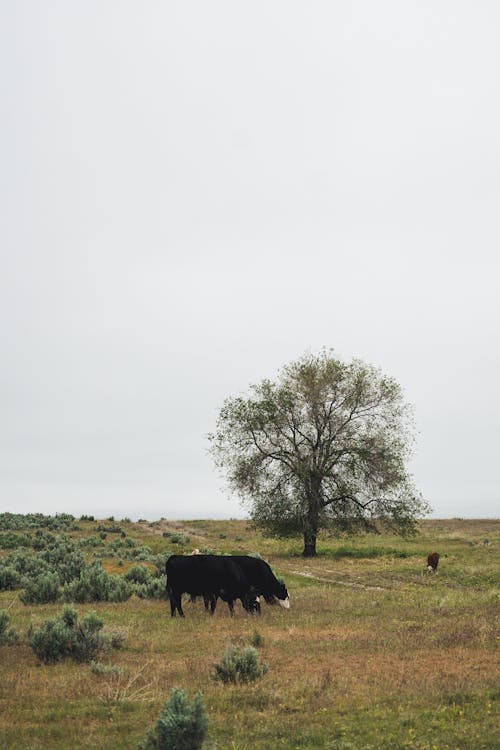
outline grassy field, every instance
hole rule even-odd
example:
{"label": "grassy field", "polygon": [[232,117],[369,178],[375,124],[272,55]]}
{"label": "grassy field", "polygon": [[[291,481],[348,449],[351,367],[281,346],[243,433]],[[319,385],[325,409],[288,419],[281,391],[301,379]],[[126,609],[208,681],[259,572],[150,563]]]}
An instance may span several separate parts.
{"label": "grassy field", "polygon": [[[346,539],[320,538],[317,558],[303,560],[299,541],[264,539],[244,521],[118,522],[124,533],[156,553],[189,552],[195,547],[216,552],[260,553],[286,582],[291,598],[291,610],[263,605],[261,617],[247,616],[238,603],[234,619],[220,601],[213,619],[204,611],[202,602],[185,603],[186,619],[170,618],[168,602],[132,596],[127,602],[74,605],[81,615],[95,609],[109,628],[122,631],[126,639],[122,650],[108,653],[102,661],[121,667],[119,675],[97,675],[86,665],[72,663],[40,664],[27,643],[27,629],[61,612],[63,604],[23,605],[17,591],[0,591],[0,609],[8,609],[12,625],[22,637],[17,645],[0,646],[0,746],[2,750],[24,748],[136,748],[175,686],[203,694],[210,725],[205,746],[209,750],[252,750],[259,748],[362,750],[414,748],[420,750],[491,750],[500,748],[497,705],[499,682],[498,644],[500,520],[450,520],[422,521],[419,535],[410,541],[384,535]],[[268,673],[253,685],[228,686],[214,680],[214,664],[229,644],[249,644],[256,631],[262,636],[261,658],[270,664]],[[108,571],[125,573],[133,563],[105,550],[100,557]],[[74,538],[95,535],[99,521],[78,521],[79,528],[70,532]],[[425,572],[426,555],[436,549],[442,555],[437,575]]]}

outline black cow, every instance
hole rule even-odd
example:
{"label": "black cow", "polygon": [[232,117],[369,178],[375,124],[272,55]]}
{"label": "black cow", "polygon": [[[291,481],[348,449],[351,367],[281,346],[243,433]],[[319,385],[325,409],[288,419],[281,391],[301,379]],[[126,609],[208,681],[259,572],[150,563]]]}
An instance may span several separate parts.
{"label": "black cow", "polygon": [[176,611],[184,618],[181,602],[183,593],[188,593],[193,597],[202,596],[209,602],[211,615],[214,613],[217,597],[221,598],[228,603],[232,615],[235,599],[240,598],[244,607],[251,612],[253,608],[252,601],[256,598],[251,594],[250,586],[240,566],[233,561],[229,556],[201,555],[188,556],[174,555],[167,560],[166,567],[167,581],[166,585],[171,607],[171,617],[175,616]]}
{"label": "black cow", "polygon": [[[250,586],[250,594],[246,603],[242,602],[248,612],[260,614],[261,611],[259,597],[263,596],[267,603],[273,605],[278,603],[286,609],[290,607],[288,591],[285,586],[275,576],[269,564],[262,559],[244,555],[226,556],[237,563],[242,570]],[[205,610],[215,608],[215,605],[209,596],[204,595]],[[232,602],[227,602],[232,614]]]}
{"label": "black cow", "polygon": [[439,553],[435,552],[434,552],[430,554],[429,553],[427,560],[427,570],[430,572],[436,572],[437,570],[438,565],[440,557]]}
{"label": "black cow", "polygon": [[277,602],[286,609],[289,609],[290,605],[288,592],[284,584],[277,579],[268,563],[259,558],[243,555],[234,555],[229,558],[236,562],[242,570],[251,587],[251,591],[256,597],[263,596],[267,604],[274,604]]}

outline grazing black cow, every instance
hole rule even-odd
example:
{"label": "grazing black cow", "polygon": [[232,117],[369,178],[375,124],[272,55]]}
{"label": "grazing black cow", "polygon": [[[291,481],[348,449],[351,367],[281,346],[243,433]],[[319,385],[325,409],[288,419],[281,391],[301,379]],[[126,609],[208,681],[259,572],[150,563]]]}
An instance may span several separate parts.
{"label": "grazing black cow", "polygon": [[215,609],[217,597],[221,598],[228,603],[232,615],[235,599],[240,598],[244,607],[250,612],[252,608],[252,602],[255,598],[250,591],[250,586],[240,566],[235,563],[229,556],[201,555],[186,556],[178,555],[173,555],[167,560],[166,567],[167,581],[166,585],[171,607],[171,617],[175,616],[176,611],[184,618],[181,602],[183,593],[189,593],[192,597],[203,596],[209,602],[211,615]]}
{"label": "grazing black cow", "polygon": [[438,552],[434,552],[430,554],[429,554],[427,558],[427,570],[430,572],[436,572],[437,570],[438,565],[440,556]]}
{"label": "grazing black cow", "polygon": [[[263,596],[267,604],[274,604],[277,602],[286,609],[289,609],[290,605],[288,592],[284,584],[277,579],[268,563],[261,559],[250,556],[242,555],[234,555],[229,557],[239,565],[250,585],[252,593],[257,597]],[[260,613],[260,604],[258,610]]]}

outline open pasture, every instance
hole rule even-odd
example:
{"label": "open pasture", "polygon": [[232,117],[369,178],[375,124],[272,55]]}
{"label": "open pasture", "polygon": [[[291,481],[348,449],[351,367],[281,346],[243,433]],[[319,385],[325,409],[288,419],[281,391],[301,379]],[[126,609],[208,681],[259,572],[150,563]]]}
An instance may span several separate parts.
{"label": "open pasture", "polygon": [[[21,639],[17,644],[0,646],[0,747],[7,749],[136,748],[175,686],[202,692],[210,725],[205,746],[208,750],[249,750],[257,748],[360,750],[414,748],[418,750],[492,750],[499,746],[497,699],[499,683],[498,646],[500,520],[424,520],[417,538],[405,540],[389,535],[337,539],[321,536],[317,558],[302,559],[300,541],[265,539],[243,521],[117,522],[124,534],[155,555],[201,550],[239,554],[260,553],[286,582],[292,603],[289,611],[263,604],[261,617],[249,617],[238,603],[234,619],[220,601],[213,619],[203,610],[203,602],[185,603],[186,619],[170,618],[168,601],[132,596],[128,601],[74,605],[81,615],[95,609],[109,627],[125,634],[124,648],[104,655],[103,663],[118,669],[97,675],[86,665],[67,661],[53,665],[40,664],[27,643],[27,629],[59,614],[63,604],[21,604],[18,591],[0,591],[0,610],[6,609]],[[249,645],[257,632],[261,636],[260,657],[269,664],[269,672],[254,684],[229,686],[213,680],[214,666],[228,645]],[[111,531],[98,551],[107,571],[125,573],[135,563],[110,546]],[[104,521],[85,520],[67,532],[75,539],[95,537]],[[427,553],[436,550],[442,555],[436,576],[425,571]],[[97,550],[89,546],[86,552],[90,560]],[[141,564],[153,566],[146,554]]]}

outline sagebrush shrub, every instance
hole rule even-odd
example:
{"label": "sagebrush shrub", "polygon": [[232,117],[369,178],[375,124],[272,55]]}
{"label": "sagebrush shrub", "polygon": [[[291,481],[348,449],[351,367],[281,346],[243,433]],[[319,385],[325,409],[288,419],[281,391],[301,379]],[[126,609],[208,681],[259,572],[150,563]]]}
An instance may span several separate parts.
{"label": "sagebrush shrub", "polygon": [[148,582],[151,578],[151,572],[147,567],[139,565],[134,565],[125,573],[124,578],[129,581],[139,584],[144,584]]}
{"label": "sagebrush shrub", "polygon": [[22,584],[22,576],[12,564],[5,564],[0,566],[0,590],[12,590],[21,588]]}
{"label": "sagebrush shrub", "polygon": [[198,692],[190,704],[186,691],[173,687],[170,699],[165,705],[160,713],[156,726],[149,732],[145,742],[139,744],[138,750],[198,750],[202,747],[208,725],[208,720],[205,713],[202,694]]}
{"label": "sagebrush shrub", "polygon": [[53,620],[47,620],[37,629],[31,628],[29,634],[29,644],[38,658],[45,663],[54,663],[69,658],[79,662],[90,662],[101,652],[117,646],[117,641],[113,639],[113,635],[105,634],[101,632],[105,622],[93,611],[79,621],[77,611],[66,605],[60,616]]}
{"label": "sagebrush shrub", "polygon": [[72,581],[64,587],[64,597],[65,601],[83,603],[101,601],[121,602],[129,599],[133,592],[133,588],[131,584],[120,575],[115,574],[110,576],[100,563],[94,563],[84,568],[79,579]]}
{"label": "sagebrush shrub", "polygon": [[31,579],[26,579],[24,591],[19,596],[20,600],[25,604],[43,604],[56,602],[60,596],[60,581],[59,576],[55,573],[46,573]]}
{"label": "sagebrush shrub", "polygon": [[19,640],[19,636],[15,630],[9,627],[10,617],[7,611],[3,610],[0,613],[0,645],[11,645],[15,644]]}
{"label": "sagebrush shrub", "polygon": [[161,600],[163,599],[167,599],[168,597],[164,580],[157,578],[151,578],[146,584],[135,584],[135,593],[140,598],[148,598]]}
{"label": "sagebrush shrub", "polygon": [[225,683],[245,683],[254,681],[267,673],[269,667],[267,663],[259,664],[259,659],[257,650],[252,645],[242,649],[238,647],[234,647],[228,650],[224,653],[220,662],[215,664],[215,678]]}

